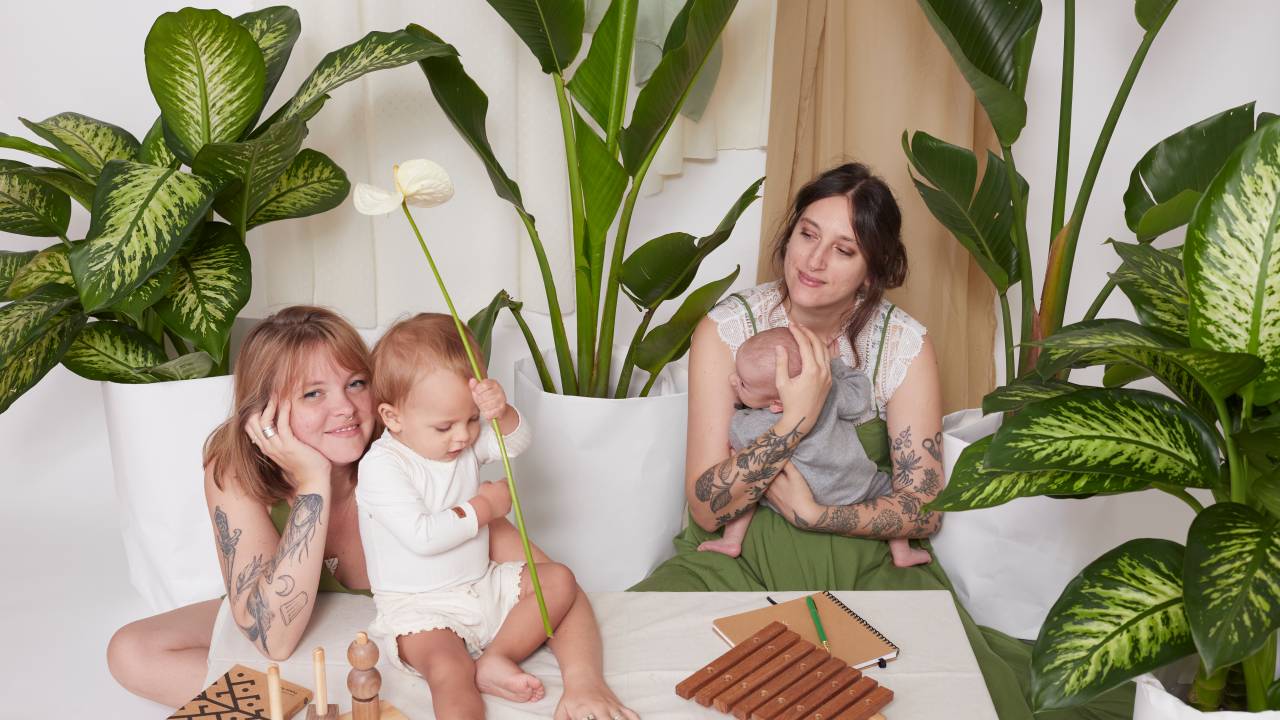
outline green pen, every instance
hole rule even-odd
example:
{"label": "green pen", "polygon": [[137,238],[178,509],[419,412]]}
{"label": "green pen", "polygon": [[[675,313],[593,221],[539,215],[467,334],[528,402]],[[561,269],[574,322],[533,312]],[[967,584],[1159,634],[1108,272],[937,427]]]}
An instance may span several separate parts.
{"label": "green pen", "polygon": [[806,596],[805,600],[812,618],[818,636],[824,648],[830,654],[830,646],[816,606],[812,596]]}

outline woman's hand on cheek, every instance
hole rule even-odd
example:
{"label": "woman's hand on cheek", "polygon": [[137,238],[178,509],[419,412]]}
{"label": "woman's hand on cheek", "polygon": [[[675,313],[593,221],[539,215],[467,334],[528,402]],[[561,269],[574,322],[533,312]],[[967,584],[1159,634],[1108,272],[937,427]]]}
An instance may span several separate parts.
{"label": "woman's hand on cheek", "polygon": [[813,522],[818,512],[818,507],[807,482],[789,461],[770,485],[765,496],[779,513],[789,522],[794,523],[797,517],[809,523]]}
{"label": "woman's hand on cheek", "polygon": [[251,416],[246,425],[246,431],[268,459],[275,463],[296,487],[310,481],[327,483],[331,469],[331,463],[320,451],[298,439],[293,435],[290,423],[291,401],[285,400],[277,408],[276,399],[272,398],[261,413]]}

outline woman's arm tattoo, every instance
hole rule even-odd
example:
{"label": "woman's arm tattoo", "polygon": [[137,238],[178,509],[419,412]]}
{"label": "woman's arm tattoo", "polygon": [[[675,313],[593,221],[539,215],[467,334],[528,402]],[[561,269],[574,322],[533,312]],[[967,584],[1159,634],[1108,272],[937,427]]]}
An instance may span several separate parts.
{"label": "woman's arm tattoo", "polygon": [[[695,496],[700,502],[708,503],[712,512],[719,512],[733,502],[735,494],[732,490],[736,483],[745,486],[739,494],[746,495],[753,503],[765,492],[768,482],[776,476],[793,453],[800,440],[806,434],[795,429],[780,437],[771,429],[731,457],[711,467],[699,477],[695,484]],[[730,519],[737,516],[731,513],[717,517]]]}

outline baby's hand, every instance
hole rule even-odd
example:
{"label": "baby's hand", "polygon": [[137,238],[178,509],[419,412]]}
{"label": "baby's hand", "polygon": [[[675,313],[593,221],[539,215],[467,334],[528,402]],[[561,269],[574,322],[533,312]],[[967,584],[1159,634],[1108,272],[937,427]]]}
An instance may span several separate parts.
{"label": "baby's hand", "polygon": [[507,397],[504,390],[496,380],[489,378],[479,382],[473,378],[469,380],[469,386],[478,409],[483,420],[488,421],[500,417],[507,406]]}
{"label": "baby's hand", "polygon": [[508,486],[504,480],[499,482],[481,482],[477,490],[477,495],[488,502],[492,511],[493,518],[505,516],[511,509],[511,498]]}

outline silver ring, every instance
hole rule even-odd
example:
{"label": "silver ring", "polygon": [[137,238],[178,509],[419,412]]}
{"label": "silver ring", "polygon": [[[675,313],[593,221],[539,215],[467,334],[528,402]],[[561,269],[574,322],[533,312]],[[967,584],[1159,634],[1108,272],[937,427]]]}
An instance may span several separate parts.
{"label": "silver ring", "polygon": [[269,439],[276,436],[276,428],[271,425],[267,425],[262,427],[262,433],[264,437]]}
{"label": "silver ring", "polygon": [[588,713],[587,715],[583,717],[583,720],[596,720],[596,716],[592,713]]}
{"label": "silver ring", "polygon": [[625,720],[623,715],[619,712],[615,712],[611,711],[610,716],[612,720]]}

